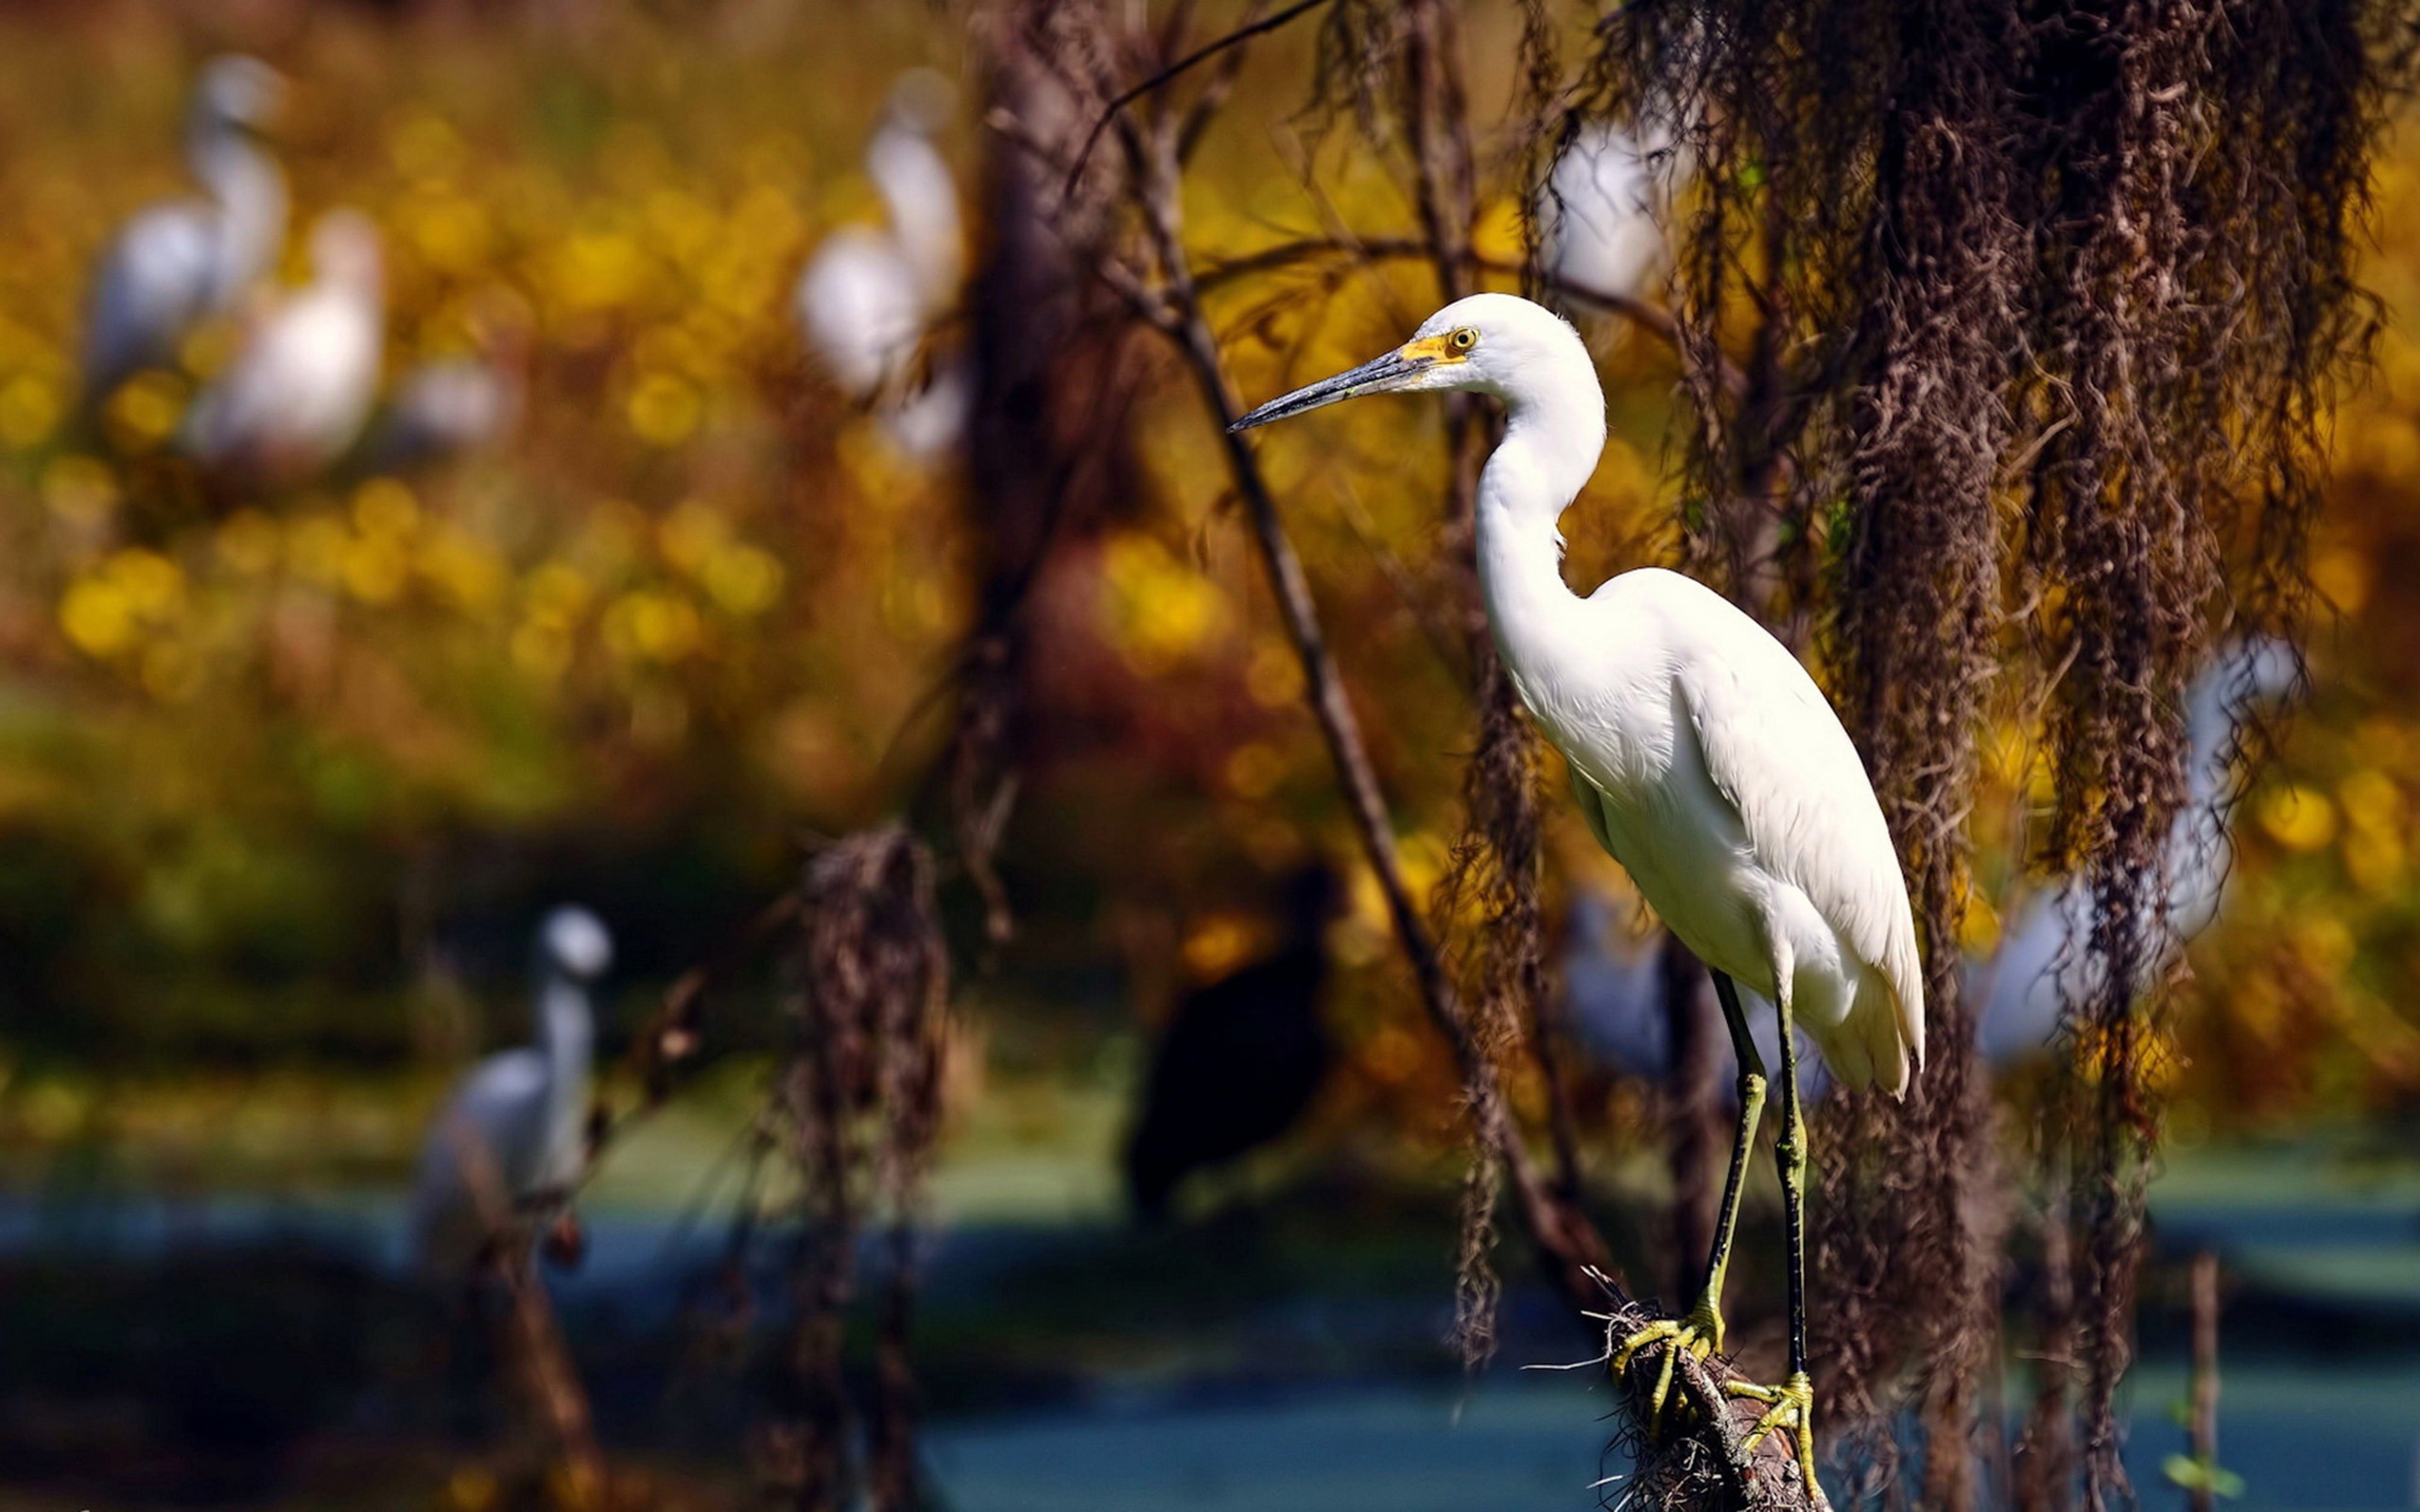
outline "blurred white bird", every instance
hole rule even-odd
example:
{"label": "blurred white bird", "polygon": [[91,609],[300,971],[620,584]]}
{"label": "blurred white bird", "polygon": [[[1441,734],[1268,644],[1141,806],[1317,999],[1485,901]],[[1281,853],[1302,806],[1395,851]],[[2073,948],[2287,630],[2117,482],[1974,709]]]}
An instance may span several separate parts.
{"label": "blurred white bird", "polygon": [[533,1044],[484,1058],[458,1086],[431,1125],[423,1150],[411,1207],[412,1234],[421,1263],[433,1277],[465,1276],[498,1237],[496,1225],[527,1215],[510,1211],[561,1193],[580,1174],[595,1021],[587,988],[611,966],[613,942],[601,921],[584,909],[565,906],[546,918],[538,936]]}
{"label": "blurred white bird", "polygon": [[276,258],[286,230],[286,191],[282,172],[252,136],[284,99],[285,81],[266,64],[247,57],[223,57],[209,63],[199,78],[184,131],[189,169],[208,197],[162,202],[140,212],[123,228],[103,259],[88,301],[83,357],[85,403],[96,405],[137,369],[173,360],[180,341],[202,318],[228,310],[267,273]]}
{"label": "blurred white bird", "polygon": [[1585,124],[1552,165],[1535,209],[1547,268],[1561,282],[1586,290],[1641,300],[1656,296],[1668,261],[1668,220],[1673,198],[1688,178],[1687,167],[1670,143],[1668,131],[1652,128],[1637,129],[1601,119]]}
{"label": "blurred white bird", "polygon": [[864,167],[887,208],[887,226],[844,226],[827,237],[803,270],[794,292],[795,312],[806,342],[836,383],[857,404],[881,407],[888,434],[909,455],[933,455],[957,440],[967,405],[964,379],[944,363],[921,386],[922,351],[934,325],[957,301],[964,270],[964,233],[956,180],[933,138],[948,119],[952,92],[948,82],[928,69],[905,74],[894,87],[882,123],[868,145]]}
{"label": "blurred white bird", "polygon": [[[2233,770],[2239,729],[2256,707],[2288,695],[2299,676],[2299,662],[2289,644],[2264,638],[2230,645],[2199,677],[2187,696],[2187,799],[2173,822],[2166,850],[2167,907],[2162,919],[2154,893],[2137,912],[2143,933],[2138,989],[2166,971],[2184,944],[2204,931],[2217,916],[2233,857],[2229,831],[2237,793]],[[1968,990],[1982,1000],[1978,1042],[1994,1063],[2006,1064],[2042,1054],[2056,1037],[2064,1002],[2089,1001],[2102,980],[2100,962],[2087,949],[2093,916],[2091,889],[2082,878],[2070,876],[2029,897],[2012,918],[1993,956],[1968,965]]]}
{"label": "blurred white bird", "polygon": [[410,369],[394,387],[392,395],[373,426],[373,439],[368,449],[370,465],[384,470],[433,465],[501,443],[517,428],[525,400],[528,347],[527,314],[513,301],[492,301],[472,318],[476,352],[431,358]]}
{"label": "blurred white bird", "polygon": [[315,224],[310,241],[315,280],[269,308],[255,321],[230,365],[199,396],[186,421],[185,447],[206,469],[249,481],[288,483],[303,479],[341,455],[357,438],[376,398],[383,351],[383,286],[379,241],[373,223],[357,212],[340,210],[325,215]]}

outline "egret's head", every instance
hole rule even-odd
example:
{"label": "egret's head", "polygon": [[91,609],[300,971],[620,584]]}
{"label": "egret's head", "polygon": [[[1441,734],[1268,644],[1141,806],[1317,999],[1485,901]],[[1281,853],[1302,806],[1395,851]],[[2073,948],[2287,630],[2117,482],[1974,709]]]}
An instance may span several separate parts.
{"label": "egret's head", "polygon": [[603,923],[588,910],[576,906],[560,907],[548,916],[542,927],[540,948],[542,958],[550,968],[577,980],[593,980],[608,971],[614,954],[611,937]]}
{"label": "egret's head", "polygon": [[287,90],[285,80],[277,71],[255,58],[230,54],[214,60],[204,67],[197,85],[193,107],[196,124],[212,129],[258,129],[273,118],[284,104]]}
{"label": "egret's head", "polygon": [[1462,390],[1489,393],[1514,406],[1544,396],[1581,398],[1602,420],[1601,391],[1583,343],[1568,322],[1542,306],[1509,294],[1482,293],[1455,301],[1428,318],[1409,341],[1380,358],[1264,404],[1229,427],[1238,431],[1299,415],[1341,400],[1380,393]]}

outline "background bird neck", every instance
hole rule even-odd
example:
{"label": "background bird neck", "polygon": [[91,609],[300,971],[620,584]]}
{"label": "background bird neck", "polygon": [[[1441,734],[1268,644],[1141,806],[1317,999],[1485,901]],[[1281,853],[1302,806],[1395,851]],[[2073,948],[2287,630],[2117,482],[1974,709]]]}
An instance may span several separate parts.
{"label": "background bird neck", "polygon": [[579,1149],[581,1125],[586,1113],[594,1033],[592,1011],[583,987],[557,973],[549,973],[541,986],[537,1005],[536,1045],[547,1062],[546,1106],[549,1160],[567,1168],[549,1172],[544,1180],[567,1179]]}
{"label": "background bird neck", "polygon": [[594,1030],[592,1014],[584,988],[560,974],[550,974],[543,981],[537,999],[535,1021],[535,1043],[559,1075],[585,1076],[593,1051]]}
{"label": "background bird neck", "polygon": [[219,129],[196,133],[190,151],[192,171],[219,206],[214,296],[219,302],[226,302],[268,267],[283,238],[286,203],[283,177],[275,164],[252,144],[231,129]]}
{"label": "background bird neck", "polygon": [[947,164],[931,144],[915,133],[891,129],[896,133],[879,145],[870,163],[876,187],[885,203],[898,247],[915,275],[923,296],[937,308],[953,301],[963,271],[963,233],[955,182]]}

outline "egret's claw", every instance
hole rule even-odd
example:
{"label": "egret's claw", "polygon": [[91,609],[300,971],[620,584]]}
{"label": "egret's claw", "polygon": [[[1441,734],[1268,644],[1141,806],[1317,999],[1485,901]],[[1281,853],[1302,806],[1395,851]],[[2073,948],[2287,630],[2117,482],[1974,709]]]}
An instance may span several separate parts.
{"label": "egret's claw", "polygon": [[1661,1343],[1665,1349],[1651,1400],[1648,1417],[1651,1423],[1660,1419],[1670,1393],[1678,1356],[1683,1350],[1701,1361],[1720,1349],[1725,1327],[1719,1312],[1703,1301],[1685,1319],[1656,1319],[1626,1338],[1610,1362],[1612,1373],[1619,1377],[1642,1349]]}
{"label": "egret's claw", "polygon": [[1773,1387],[1737,1381],[1727,1383],[1725,1389],[1732,1397],[1767,1402],[1771,1405],[1742,1438],[1742,1452],[1751,1452],[1775,1429],[1789,1429],[1794,1438],[1797,1460],[1805,1486],[1816,1486],[1813,1418],[1813,1397],[1810,1379],[1804,1373],[1796,1373],[1783,1386]]}

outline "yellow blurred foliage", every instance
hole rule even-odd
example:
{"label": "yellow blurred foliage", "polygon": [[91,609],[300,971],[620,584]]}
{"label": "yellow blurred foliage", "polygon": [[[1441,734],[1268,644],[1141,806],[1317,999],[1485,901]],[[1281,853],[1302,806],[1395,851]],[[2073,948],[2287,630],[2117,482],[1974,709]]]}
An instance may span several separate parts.
{"label": "yellow blurred foliage", "polygon": [[2332,800],[2319,789],[2286,783],[2260,796],[2256,816],[2263,830],[2276,842],[2290,850],[2315,851],[2331,843],[2337,832],[2337,814]]}

